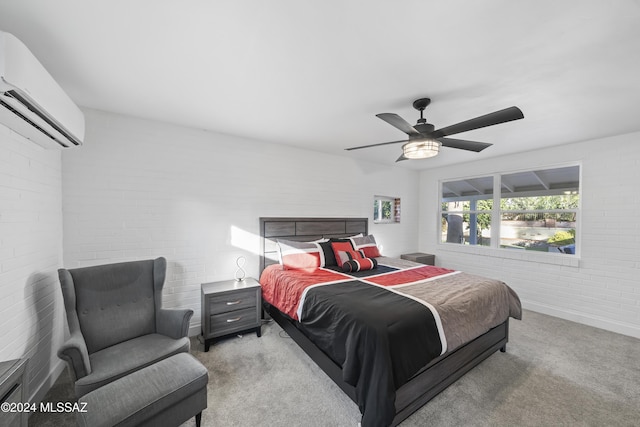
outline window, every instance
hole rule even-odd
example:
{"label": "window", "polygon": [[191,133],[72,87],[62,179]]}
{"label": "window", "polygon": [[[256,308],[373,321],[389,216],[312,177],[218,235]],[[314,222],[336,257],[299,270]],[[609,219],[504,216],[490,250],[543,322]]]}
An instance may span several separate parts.
{"label": "window", "polygon": [[569,254],[575,254],[576,230],[579,202],[579,166],[572,167],[531,171],[501,175],[500,224],[500,246],[504,248],[520,249]]}
{"label": "window", "polygon": [[580,166],[569,166],[560,168],[536,170],[441,182],[441,207],[440,211],[441,231],[441,243],[450,243],[466,245],[477,245],[514,250],[526,250],[568,255],[576,254],[578,220],[579,216]]}
{"label": "window", "polygon": [[475,245],[490,245],[491,215],[493,204],[493,177],[481,177],[477,178],[442,183],[442,201],[441,212],[442,242]]}
{"label": "window", "polygon": [[374,196],[373,217],[375,223],[400,223],[400,198],[396,198],[383,196]]}

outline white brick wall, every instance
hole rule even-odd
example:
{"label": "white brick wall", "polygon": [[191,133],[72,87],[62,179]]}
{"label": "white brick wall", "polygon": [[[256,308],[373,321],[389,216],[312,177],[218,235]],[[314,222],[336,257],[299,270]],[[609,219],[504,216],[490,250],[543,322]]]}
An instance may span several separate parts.
{"label": "white brick wall", "polygon": [[402,220],[401,224],[371,225],[370,230],[383,246],[385,254],[396,255],[417,249],[418,172],[359,163],[340,157],[149,121],[88,110],[86,144],[79,150],[64,151],[63,157],[64,264],[67,268],[162,256],[168,259],[168,273],[164,301],[167,307],[191,307],[195,312],[192,322],[192,334],[200,331],[200,283],[234,277],[236,256],[245,255],[248,275],[258,275],[259,216],[357,216],[372,217],[373,196],[377,194],[402,197]]}
{"label": "white brick wall", "polygon": [[[423,251],[434,253],[439,265],[497,278],[506,282],[518,292],[526,308],[633,336],[640,337],[640,191],[640,132],[621,136],[574,144],[420,172],[420,246]],[[473,252],[457,250],[437,243],[438,180],[525,169],[552,166],[558,163],[576,161],[582,162],[581,256],[579,260],[573,259],[574,265],[547,263],[544,257],[532,255],[521,260],[510,251],[508,259],[504,251],[479,249]]]}
{"label": "white brick wall", "polygon": [[59,151],[46,150],[0,125],[0,361],[26,357],[30,358],[28,369],[30,394],[38,401],[63,367],[62,362],[55,353],[63,340],[64,328],[64,309],[56,270],[62,265],[61,155]]}

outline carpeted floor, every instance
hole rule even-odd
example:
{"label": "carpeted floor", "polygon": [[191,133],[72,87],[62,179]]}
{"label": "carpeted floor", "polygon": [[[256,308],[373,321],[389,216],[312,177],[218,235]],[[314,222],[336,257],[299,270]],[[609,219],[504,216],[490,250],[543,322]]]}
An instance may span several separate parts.
{"label": "carpeted floor", "polygon": [[[505,353],[495,353],[402,423],[402,427],[435,426],[640,426],[640,340],[525,310],[523,321],[510,321],[510,342]],[[202,426],[357,426],[360,416],[357,406],[337,387],[275,323],[264,324],[262,339],[253,334],[228,339],[214,344],[206,354],[202,344],[192,338],[192,353],[209,369],[208,408],[203,414]],[[74,414],[33,414],[29,426],[74,426]],[[65,371],[44,400],[55,402],[73,401],[71,383]],[[191,420],[182,427],[195,426]]]}

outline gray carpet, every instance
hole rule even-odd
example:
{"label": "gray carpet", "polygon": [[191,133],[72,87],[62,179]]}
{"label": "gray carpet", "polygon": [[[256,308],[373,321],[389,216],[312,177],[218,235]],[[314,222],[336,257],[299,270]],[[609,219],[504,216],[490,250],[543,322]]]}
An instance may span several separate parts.
{"label": "gray carpet", "polygon": [[[640,340],[525,310],[523,322],[512,320],[510,324],[510,342],[505,353],[496,353],[463,377],[402,423],[402,427],[421,426],[640,426]],[[262,339],[253,334],[229,339],[214,344],[208,353],[204,353],[202,344],[192,339],[192,353],[210,370],[208,409],[203,413],[202,426],[357,426],[360,416],[357,407],[304,353],[274,322],[264,325]],[[30,426],[73,426],[75,422],[72,414],[34,414],[30,420]],[[44,400],[55,401],[72,401],[71,384],[65,371]],[[182,427],[196,425],[192,419]]]}

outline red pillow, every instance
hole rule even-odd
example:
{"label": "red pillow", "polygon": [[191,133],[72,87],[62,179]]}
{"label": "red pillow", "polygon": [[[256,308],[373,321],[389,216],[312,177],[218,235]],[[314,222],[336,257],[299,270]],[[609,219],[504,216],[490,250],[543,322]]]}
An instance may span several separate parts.
{"label": "red pillow", "polygon": [[365,256],[371,258],[380,257],[381,255],[377,246],[377,244],[373,235],[368,235],[366,236],[354,237],[350,238],[351,241],[355,249],[364,251]]}
{"label": "red pillow", "polygon": [[284,269],[313,269],[325,266],[324,265],[324,256],[318,243],[314,242],[302,242],[283,240],[278,240],[278,245],[280,252],[280,259]]}
{"label": "red pillow", "polygon": [[341,261],[340,252],[355,252],[351,242],[347,241],[345,242],[331,242],[331,244],[335,257],[337,264],[341,267],[344,261]]}
{"label": "red pillow", "polygon": [[359,258],[357,259],[352,259],[343,263],[342,268],[344,272],[354,272],[366,270],[371,270],[377,267],[377,260],[373,258]]}
{"label": "red pillow", "polygon": [[346,262],[353,260],[361,260],[365,258],[365,254],[361,251],[338,251],[337,265],[343,267]]}

